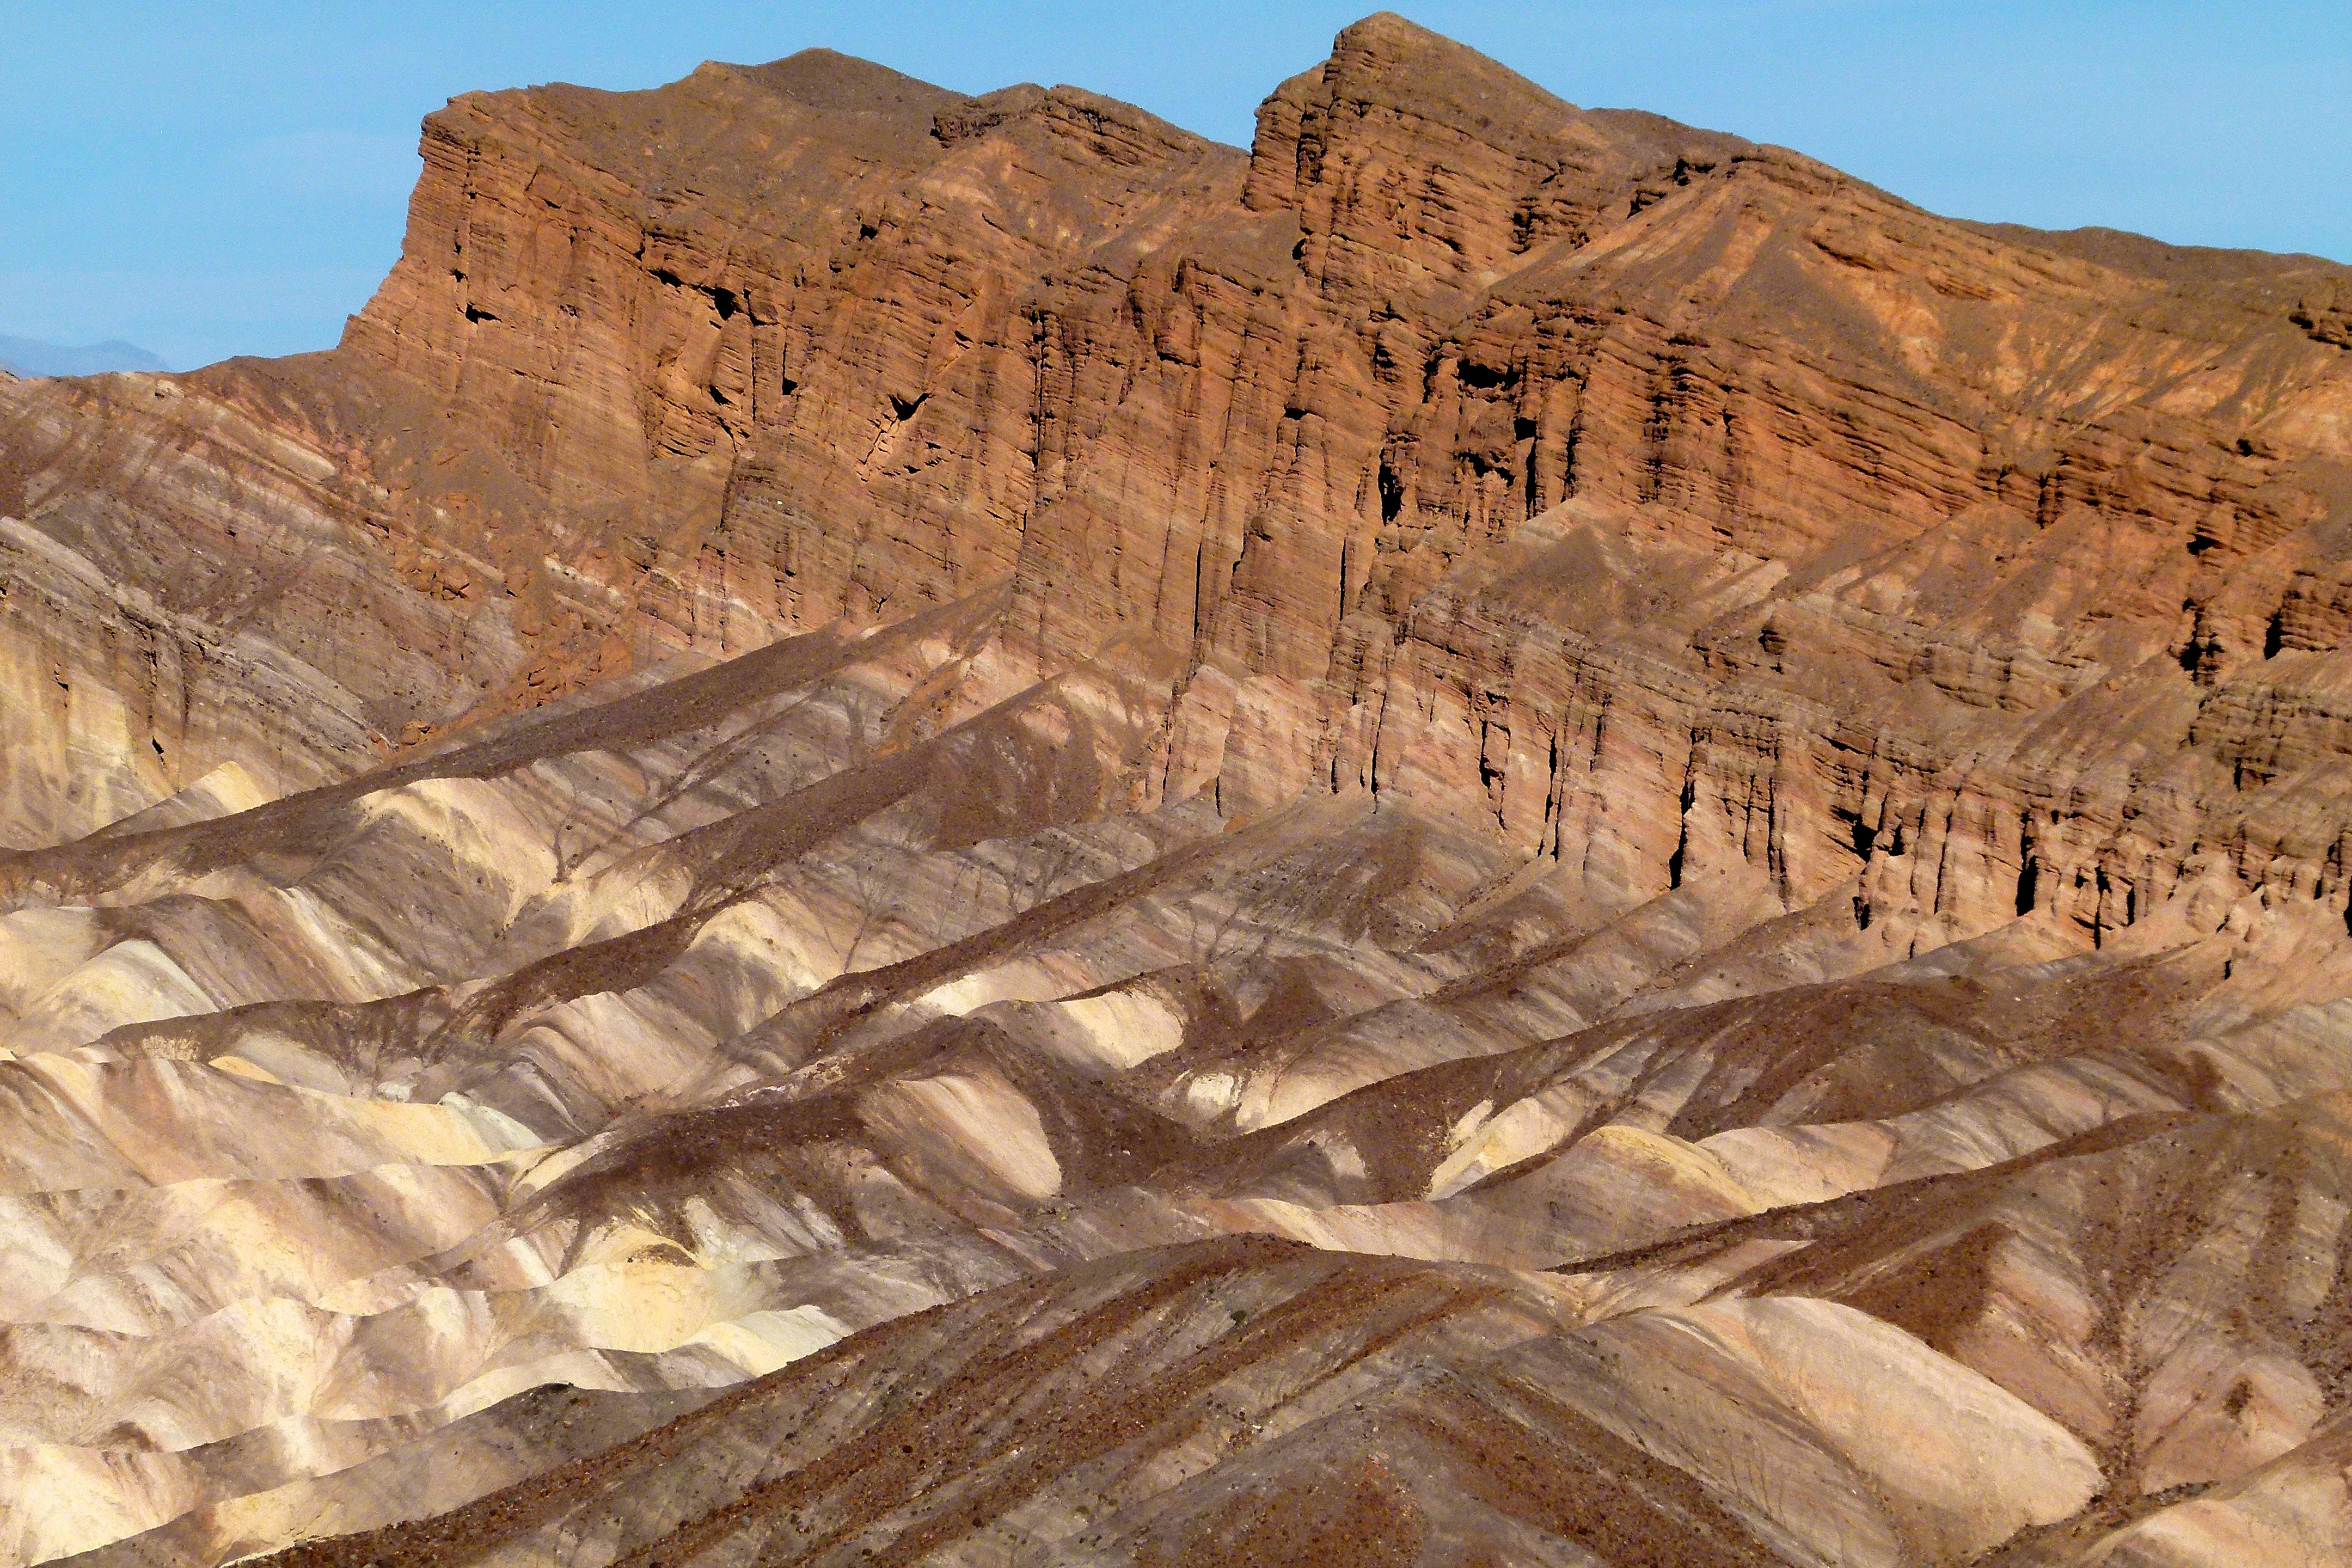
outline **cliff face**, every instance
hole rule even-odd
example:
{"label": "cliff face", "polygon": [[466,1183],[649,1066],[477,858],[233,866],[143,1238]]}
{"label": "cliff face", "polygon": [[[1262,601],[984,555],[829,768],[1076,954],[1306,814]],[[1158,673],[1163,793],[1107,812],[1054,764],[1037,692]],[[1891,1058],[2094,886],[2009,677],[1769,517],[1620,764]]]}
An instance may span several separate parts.
{"label": "cliff face", "polygon": [[2346,1151],[2352,976],[2352,268],[1943,220],[1789,152],[1625,111],[1584,111],[1402,20],[1377,16],[1266,100],[1246,155],[1069,87],[964,97],[822,52],[620,95],[562,87],[465,97],[430,118],[403,258],[331,354],[87,382],[0,382],[0,1556],[205,1564],[337,1531],[315,1563],[530,1561],[563,1550],[686,1561],[1507,1561],[2295,1563],[2351,1550]]}
{"label": "cliff face", "polygon": [[2338,646],[2352,370],[2318,324],[2344,269],[2272,257],[2183,253],[2120,237],[2028,235],[1940,221],[1796,155],[1626,112],[1587,113],[1411,25],[1375,17],[1267,100],[1249,163],[1122,107],[1057,89],[960,100],[865,66],[810,56],[625,98],[561,89],[465,100],[432,120],[406,253],[341,353],[440,388],[473,437],[584,531],[551,552],[613,601],[581,613],[645,642],[726,653],[842,616],[863,624],[992,588],[1010,594],[1003,635],[1045,668],[1139,637],[1174,662],[1168,787],[1215,779],[1246,810],[1335,781],[1493,813],[1506,839],[1648,893],[1726,856],[1764,866],[1800,903],[1863,875],[1874,900],[1982,925],[2014,913],[2022,880],[2093,932],[2122,925],[2227,843],[2238,874],[2344,895],[2335,830],[2240,832],[2263,785],[2341,755],[2333,683],[2305,656]]}
{"label": "cliff face", "polygon": [[[1334,782],[1493,812],[1506,838],[1649,891],[1735,847],[1809,902],[1885,846],[1959,843],[1983,877],[1898,868],[1906,898],[1933,911],[2011,909],[2021,876],[2095,931],[2121,924],[2237,827],[2262,785],[2337,754],[2336,698],[2310,658],[2339,644],[2352,373],[2325,328],[2343,268],[2092,235],[2042,236],[1940,221],[1798,156],[1626,112],[1582,112],[1410,24],[1375,17],[1267,100],[1249,159],[1072,89],[959,98],[860,63],[814,54],[625,96],[562,88],[464,98],[431,119],[404,255],[336,355],[310,364],[211,372],[201,391],[271,422],[289,415],[363,492],[324,507],[389,551],[407,584],[508,634],[344,704],[387,745],[679,648],[720,656],[840,618],[866,625],[982,592],[1005,594],[1004,644],[1045,670],[1125,641],[1172,677],[1165,789],[1218,781],[1245,811]],[[2265,829],[2235,853],[2240,874],[2334,881],[2331,834],[2275,843]],[[29,511],[64,460],[32,447]],[[2095,764],[2072,735],[2130,737]]]}

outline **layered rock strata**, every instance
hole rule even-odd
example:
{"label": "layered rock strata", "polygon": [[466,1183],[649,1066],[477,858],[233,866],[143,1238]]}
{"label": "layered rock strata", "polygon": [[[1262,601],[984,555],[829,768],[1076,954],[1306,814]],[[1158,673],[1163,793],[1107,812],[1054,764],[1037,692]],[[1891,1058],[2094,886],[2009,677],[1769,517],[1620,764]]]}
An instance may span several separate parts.
{"label": "layered rock strata", "polygon": [[333,353],[193,374],[0,384],[0,668],[12,698],[0,774],[0,1552],[210,1565],[315,1536],[298,1562],[1163,1562],[2304,1563],[2352,1541],[2341,1456],[2352,1384],[2346,1096],[2352,1093],[2352,360],[2332,325],[2352,273],[2326,262],[1946,221],[1793,153],[1631,112],[1582,110],[1397,17],[1377,16],[1266,100],[1246,155],[1068,87],[961,96],[822,53],[620,95],[562,87],[466,97],[431,118],[403,258]]}

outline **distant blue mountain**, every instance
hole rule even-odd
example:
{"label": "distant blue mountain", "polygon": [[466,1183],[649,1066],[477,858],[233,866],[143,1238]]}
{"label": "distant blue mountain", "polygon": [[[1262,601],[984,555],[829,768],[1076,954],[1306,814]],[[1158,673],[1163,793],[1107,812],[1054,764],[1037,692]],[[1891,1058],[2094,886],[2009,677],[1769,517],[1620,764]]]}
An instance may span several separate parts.
{"label": "distant blue mountain", "polygon": [[110,341],[89,346],[71,347],[34,340],[0,335],[0,368],[20,376],[75,376],[121,371],[163,372],[169,368],[160,358],[142,347],[120,341]]}

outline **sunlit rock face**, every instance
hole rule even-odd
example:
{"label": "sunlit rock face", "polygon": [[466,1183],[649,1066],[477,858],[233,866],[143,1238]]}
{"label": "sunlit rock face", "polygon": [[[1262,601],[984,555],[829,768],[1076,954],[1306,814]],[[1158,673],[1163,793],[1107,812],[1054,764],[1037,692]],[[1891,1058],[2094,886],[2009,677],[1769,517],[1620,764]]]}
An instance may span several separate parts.
{"label": "sunlit rock face", "polygon": [[403,259],[331,354],[0,389],[0,1561],[210,1565],[284,1547],[304,1564],[656,1562],[2305,1564],[2352,1552],[2352,381],[2343,267],[1945,221],[1792,153],[1626,111],[1584,112],[1409,23],[1375,16],[1267,99],[1247,153],[1065,87],[966,98],[822,53],[620,95],[560,87],[462,98],[430,119]]}

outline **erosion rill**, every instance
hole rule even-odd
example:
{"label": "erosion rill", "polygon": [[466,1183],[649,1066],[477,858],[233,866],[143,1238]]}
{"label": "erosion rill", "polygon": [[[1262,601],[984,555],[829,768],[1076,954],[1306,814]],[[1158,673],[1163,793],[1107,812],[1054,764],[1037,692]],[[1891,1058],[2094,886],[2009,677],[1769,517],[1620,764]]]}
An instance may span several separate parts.
{"label": "erosion rill", "polygon": [[0,382],[0,1563],[401,1564],[499,1563],[2305,1564],[2352,1554],[2352,269],[2316,260],[1944,220],[1794,153],[1633,112],[1580,110],[1459,47],[1383,15],[1266,99],[1246,154],[1068,87],[961,96],[822,52],[619,95],[562,86],[464,97],[428,119],[403,258],[332,353],[168,374]]}

